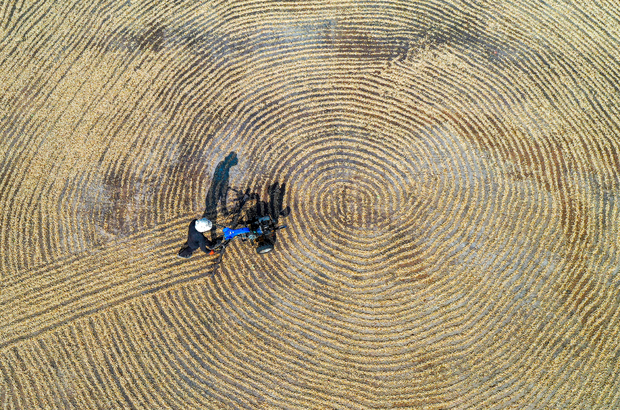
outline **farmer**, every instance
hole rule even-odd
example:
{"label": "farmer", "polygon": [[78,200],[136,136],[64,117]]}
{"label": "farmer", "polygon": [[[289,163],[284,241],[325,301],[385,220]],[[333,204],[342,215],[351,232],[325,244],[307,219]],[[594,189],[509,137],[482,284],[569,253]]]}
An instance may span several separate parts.
{"label": "farmer", "polygon": [[212,242],[207,240],[203,234],[203,233],[212,229],[212,222],[206,218],[202,218],[200,219],[195,219],[190,222],[188,232],[188,240],[182,249],[178,252],[178,256],[184,258],[190,258],[193,252],[199,248],[205,253],[209,254],[211,250]]}

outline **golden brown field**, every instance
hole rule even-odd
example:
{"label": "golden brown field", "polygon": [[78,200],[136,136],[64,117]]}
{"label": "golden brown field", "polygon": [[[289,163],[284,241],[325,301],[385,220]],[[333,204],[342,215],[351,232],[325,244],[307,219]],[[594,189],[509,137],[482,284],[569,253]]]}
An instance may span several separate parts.
{"label": "golden brown field", "polygon": [[[441,0],[304,1],[102,0],[5,0],[0,4],[0,409],[620,409],[620,5],[612,0],[491,1]],[[293,209],[272,253],[258,256],[247,244],[233,241],[214,275],[214,258],[197,251],[189,261],[175,256],[186,238],[188,222],[201,214],[215,167],[230,152],[237,152],[238,164],[230,169],[230,185],[264,194],[274,182],[286,183],[284,202]]]}

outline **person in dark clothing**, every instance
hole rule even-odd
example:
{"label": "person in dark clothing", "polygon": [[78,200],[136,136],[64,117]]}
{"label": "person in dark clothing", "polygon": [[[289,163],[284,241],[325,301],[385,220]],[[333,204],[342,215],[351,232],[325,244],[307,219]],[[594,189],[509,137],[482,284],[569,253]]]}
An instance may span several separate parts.
{"label": "person in dark clothing", "polygon": [[212,227],[212,223],[206,217],[199,220],[195,219],[190,222],[188,230],[188,240],[182,249],[178,252],[178,256],[184,258],[190,258],[195,250],[199,248],[205,253],[210,254],[213,243],[205,238],[203,232],[209,231]]}

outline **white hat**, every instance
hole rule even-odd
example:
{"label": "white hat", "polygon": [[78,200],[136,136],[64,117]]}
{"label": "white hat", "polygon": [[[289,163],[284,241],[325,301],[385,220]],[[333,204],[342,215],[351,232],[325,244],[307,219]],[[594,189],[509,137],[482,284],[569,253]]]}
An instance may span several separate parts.
{"label": "white hat", "polygon": [[195,223],[195,227],[198,232],[205,232],[211,230],[212,226],[212,222],[206,218],[198,219]]}

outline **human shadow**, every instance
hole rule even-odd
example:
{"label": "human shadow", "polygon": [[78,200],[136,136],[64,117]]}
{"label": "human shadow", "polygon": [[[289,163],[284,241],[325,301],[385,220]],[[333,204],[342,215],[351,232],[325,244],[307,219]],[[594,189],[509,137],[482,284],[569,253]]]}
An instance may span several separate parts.
{"label": "human shadow", "polygon": [[[214,223],[217,223],[218,211],[218,204],[222,207],[221,212],[224,216],[228,215],[228,211],[226,207],[227,197],[230,186],[229,188],[230,169],[238,163],[236,152],[230,152],[223,160],[219,162],[215,169],[213,176],[211,185],[207,193],[205,201],[205,210],[203,214],[203,218],[207,218]],[[215,230],[211,230],[212,240],[215,240]]]}

